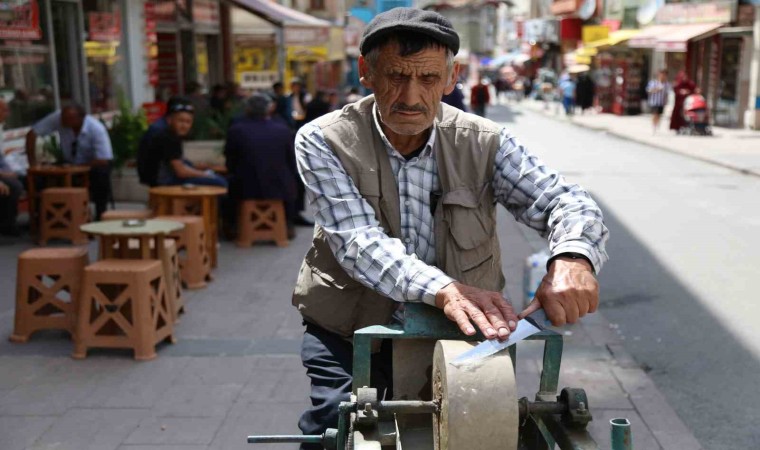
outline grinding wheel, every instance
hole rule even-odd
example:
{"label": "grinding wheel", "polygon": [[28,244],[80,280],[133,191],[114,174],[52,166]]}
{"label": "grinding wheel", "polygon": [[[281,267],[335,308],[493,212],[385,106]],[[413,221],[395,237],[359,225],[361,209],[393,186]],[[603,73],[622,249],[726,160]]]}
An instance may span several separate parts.
{"label": "grinding wheel", "polygon": [[504,352],[473,364],[456,367],[450,364],[458,355],[472,348],[473,343],[462,341],[449,341],[443,340],[436,343],[433,362],[433,399],[440,401],[440,413],[434,417],[434,430],[435,450],[513,450],[517,449],[519,417],[517,392],[513,366],[508,353]]}

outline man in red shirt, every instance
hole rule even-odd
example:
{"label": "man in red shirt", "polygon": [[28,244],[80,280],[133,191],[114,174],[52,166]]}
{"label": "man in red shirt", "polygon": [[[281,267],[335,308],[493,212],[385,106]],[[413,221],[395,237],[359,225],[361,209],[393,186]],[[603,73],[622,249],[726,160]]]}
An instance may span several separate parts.
{"label": "man in red shirt", "polygon": [[482,75],[478,74],[478,83],[472,87],[470,100],[473,113],[474,113],[482,117],[486,117],[486,107],[490,101],[490,96],[488,84],[484,83]]}

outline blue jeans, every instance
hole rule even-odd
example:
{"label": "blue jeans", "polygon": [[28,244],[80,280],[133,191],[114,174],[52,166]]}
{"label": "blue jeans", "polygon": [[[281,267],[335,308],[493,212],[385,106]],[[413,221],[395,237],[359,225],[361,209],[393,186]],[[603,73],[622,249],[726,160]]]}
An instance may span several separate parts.
{"label": "blue jeans", "polygon": [[562,101],[563,105],[564,108],[567,115],[572,115],[574,111],[575,102],[573,97],[569,97],[565,96]]}

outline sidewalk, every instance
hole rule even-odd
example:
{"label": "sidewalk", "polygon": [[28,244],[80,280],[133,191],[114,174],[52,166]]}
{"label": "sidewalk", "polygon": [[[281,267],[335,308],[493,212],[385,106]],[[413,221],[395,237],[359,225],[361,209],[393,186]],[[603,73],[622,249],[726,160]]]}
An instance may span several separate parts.
{"label": "sidewalk", "polygon": [[670,113],[665,111],[659,130],[655,135],[652,131],[651,115],[645,114],[633,116],[618,116],[613,114],[597,113],[576,114],[569,120],[559,103],[549,103],[548,107],[541,101],[526,99],[520,103],[518,107],[525,107],[549,116],[571,121],[578,126],[605,132],[627,139],[717,165],[749,175],[760,176],[760,131],[713,127],[713,137],[687,136],[678,135],[668,129]]}
{"label": "sidewalk", "polygon": [[[62,333],[37,333],[27,345],[12,345],[5,340],[12,330],[16,255],[30,245],[26,237],[23,243],[0,242],[0,309],[0,429],[0,450],[175,450],[292,449],[296,446],[251,446],[244,443],[248,434],[297,434],[296,420],[308,402],[308,383],[299,356],[302,328],[299,314],[290,304],[290,295],[300,262],[310,243],[311,232],[300,227],[298,236],[287,249],[264,245],[241,250],[223,241],[214,281],[205,290],[185,291],[187,312],[177,326],[178,344],[160,347],[157,360],[135,363],[128,352],[94,351],[83,362],[70,359],[71,344]],[[560,386],[585,387],[594,419],[589,428],[602,449],[609,449],[609,418],[628,417],[633,425],[633,440],[637,450],[695,450],[701,447],[648,377],[624,351],[614,326],[598,313],[585,318],[580,325],[566,327]],[[522,303],[522,269],[524,258],[544,245],[540,238],[509,220],[500,207],[499,227],[508,282],[507,294],[517,305]],[[532,399],[538,387],[542,349],[535,341],[518,345],[518,391]],[[91,258],[96,257],[93,243]]]}

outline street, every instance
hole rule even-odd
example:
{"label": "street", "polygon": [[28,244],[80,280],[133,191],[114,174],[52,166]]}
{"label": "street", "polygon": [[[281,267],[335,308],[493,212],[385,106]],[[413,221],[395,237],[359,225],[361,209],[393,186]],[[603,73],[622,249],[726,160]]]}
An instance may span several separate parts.
{"label": "street", "polygon": [[[698,450],[692,432],[705,450],[760,448],[760,433],[756,426],[760,393],[752,384],[759,372],[760,339],[752,321],[758,311],[749,287],[760,244],[750,233],[750,227],[760,225],[760,216],[750,195],[760,187],[757,178],[573,125],[530,110],[526,107],[492,107],[489,118],[505,123],[523,144],[570,179],[584,185],[601,205],[611,232],[608,250],[611,260],[601,272],[601,313],[586,317],[581,324],[562,328],[565,339],[560,385],[586,388],[594,418],[589,430],[602,449],[609,448],[609,418],[630,418],[636,450]],[[5,339],[13,329],[16,254],[34,245],[28,239],[0,241],[0,302],[0,450],[170,450],[291,449],[295,446],[250,446],[244,442],[248,434],[298,434],[297,419],[308,402],[308,382],[299,357],[303,326],[289,299],[301,260],[311,241],[311,229],[299,228],[297,237],[285,249],[266,244],[243,250],[224,240],[214,281],[204,290],[184,290],[187,311],[176,325],[177,344],[161,344],[155,361],[135,362],[130,351],[93,350],[84,361],[70,359],[71,342],[63,331],[38,332],[26,345],[11,344]],[[500,207],[499,226],[508,297],[520,306],[524,257],[546,244],[535,234],[514,224]],[[536,395],[542,348],[528,341],[518,347],[517,384],[520,397]],[[90,260],[96,260],[97,244],[91,241]]]}
{"label": "street", "polygon": [[[760,330],[756,321],[760,314],[756,283],[760,242],[756,232],[760,219],[757,196],[760,191],[760,179],[564,123],[522,108],[509,112],[496,106],[490,118],[504,121],[522,143],[569,179],[585,186],[602,206],[611,235],[608,247],[610,261],[601,272],[601,311],[616,328],[630,353],[653,380],[704,447],[711,450],[760,448],[760,429],[755,425],[760,417],[760,390],[755,385],[760,369]],[[662,130],[661,139],[680,139]],[[704,146],[710,146],[710,138],[704,138]]]}

